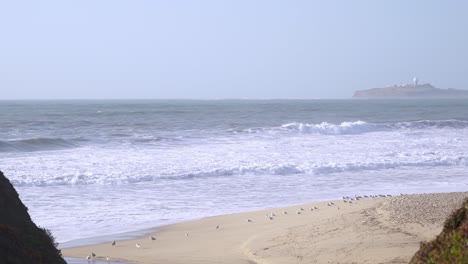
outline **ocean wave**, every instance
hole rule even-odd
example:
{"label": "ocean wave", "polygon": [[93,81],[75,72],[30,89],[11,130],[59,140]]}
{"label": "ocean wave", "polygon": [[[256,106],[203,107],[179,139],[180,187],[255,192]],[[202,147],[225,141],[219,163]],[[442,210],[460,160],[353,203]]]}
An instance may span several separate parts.
{"label": "ocean wave", "polygon": [[22,139],[3,141],[0,140],[0,152],[24,152],[41,151],[52,150],[65,149],[77,147],[77,145],[71,142],[64,139],[58,138],[31,138],[27,139]]}
{"label": "ocean wave", "polygon": [[359,120],[358,121],[348,122],[343,122],[339,124],[335,124],[327,122],[313,124],[296,122],[284,124],[278,127],[262,128],[261,127],[238,130],[232,130],[235,134],[242,133],[271,133],[292,132],[308,134],[327,135],[344,135],[361,134],[375,132],[402,130],[413,130],[436,129],[450,128],[455,129],[459,129],[468,128],[468,122],[460,120],[424,120],[390,123],[370,123]]}
{"label": "ocean wave", "polygon": [[338,125],[325,122],[318,124],[296,123],[291,123],[282,125],[281,128],[292,131],[295,131],[303,133],[334,135],[355,134],[359,134],[369,132],[382,131],[380,130],[389,129],[384,126],[376,124],[369,123],[362,121],[357,121],[355,122],[344,122]]}
{"label": "ocean wave", "polygon": [[181,141],[181,139],[175,138],[166,137],[158,136],[156,137],[150,136],[146,137],[142,137],[133,139],[133,142],[140,143],[150,143],[169,142],[177,142]]}
{"label": "ocean wave", "polygon": [[424,120],[405,122],[398,122],[394,124],[388,124],[391,126],[398,129],[402,129],[406,128],[411,129],[422,129],[431,128],[436,129],[449,128],[460,129],[467,128],[468,126],[468,121],[459,120],[453,119],[449,119],[451,120]]}
{"label": "ocean wave", "polygon": [[380,171],[390,169],[396,169],[404,167],[423,168],[451,166],[468,166],[468,156],[456,156],[454,157],[439,157],[425,161],[403,162],[396,161],[363,163],[333,163],[310,165],[292,165],[292,164],[269,166],[249,166],[218,169],[203,171],[185,172],[166,174],[156,174],[152,175],[147,172],[135,172],[127,175],[120,172],[103,174],[98,172],[90,173],[92,172],[74,174],[70,174],[51,177],[23,177],[15,179],[11,179],[14,185],[21,186],[82,185],[98,184],[107,185],[137,183],[165,180],[186,180],[221,177],[242,176],[254,176],[267,175],[286,176],[303,174],[305,177],[341,173],[348,173],[366,171]]}

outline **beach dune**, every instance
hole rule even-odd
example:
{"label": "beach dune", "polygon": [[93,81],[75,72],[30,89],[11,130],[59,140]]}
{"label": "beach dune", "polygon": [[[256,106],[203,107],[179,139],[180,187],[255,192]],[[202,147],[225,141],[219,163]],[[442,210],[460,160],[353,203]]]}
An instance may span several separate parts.
{"label": "beach dune", "polygon": [[280,208],[218,216],[160,227],[157,233],[151,234],[156,240],[149,239],[149,235],[132,240],[118,241],[114,247],[110,243],[63,249],[64,256],[81,258],[95,252],[98,260],[109,256],[114,260],[120,260],[132,263],[245,263],[408,263],[419,247],[420,242],[432,239],[440,232],[445,218],[462,203],[463,199],[468,197],[468,192],[460,193],[420,194],[381,198],[366,198],[350,202],[337,201],[331,202],[323,202]]}

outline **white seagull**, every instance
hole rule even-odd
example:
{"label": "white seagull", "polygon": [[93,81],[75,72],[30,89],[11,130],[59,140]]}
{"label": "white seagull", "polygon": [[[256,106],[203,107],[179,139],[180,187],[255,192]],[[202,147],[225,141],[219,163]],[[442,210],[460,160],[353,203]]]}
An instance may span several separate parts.
{"label": "white seagull", "polygon": [[140,247],[139,243],[137,243],[135,244],[136,248],[140,248],[141,246]]}

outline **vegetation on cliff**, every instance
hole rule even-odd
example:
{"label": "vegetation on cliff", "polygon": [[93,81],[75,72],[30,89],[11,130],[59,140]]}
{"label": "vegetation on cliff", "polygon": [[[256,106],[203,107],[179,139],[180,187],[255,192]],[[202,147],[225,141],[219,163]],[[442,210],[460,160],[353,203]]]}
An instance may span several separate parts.
{"label": "vegetation on cliff", "polygon": [[64,264],[66,263],[62,257],[60,251],[55,247],[57,246],[52,235],[48,230],[37,227],[33,222],[28,214],[27,209],[21,201],[18,194],[11,183],[0,170],[0,263],[11,264]]}
{"label": "vegetation on cliff", "polygon": [[410,263],[415,264],[429,263],[440,264],[468,264],[468,199],[466,199],[461,208],[456,211],[445,221],[443,231],[439,234],[435,240],[426,243],[422,243],[419,250],[412,259]]}

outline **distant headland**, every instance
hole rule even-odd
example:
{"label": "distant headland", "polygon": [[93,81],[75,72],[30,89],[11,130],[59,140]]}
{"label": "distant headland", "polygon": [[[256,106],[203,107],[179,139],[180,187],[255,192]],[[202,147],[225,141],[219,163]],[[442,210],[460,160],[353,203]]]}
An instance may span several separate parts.
{"label": "distant headland", "polygon": [[418,78],[414,78],[413,83],[407,84],[394,85],[388,86],[384,88],[375,88],[363,90],[358,90],[354,92],[353,98],[360,99],[379,99],[394,98],[396,99],[413,98],[468,98],[468,90],[461,90],[449,88],[450,89],[443,89],[437,88],[432,85],[428,83],[424,84],[418,84]]}

